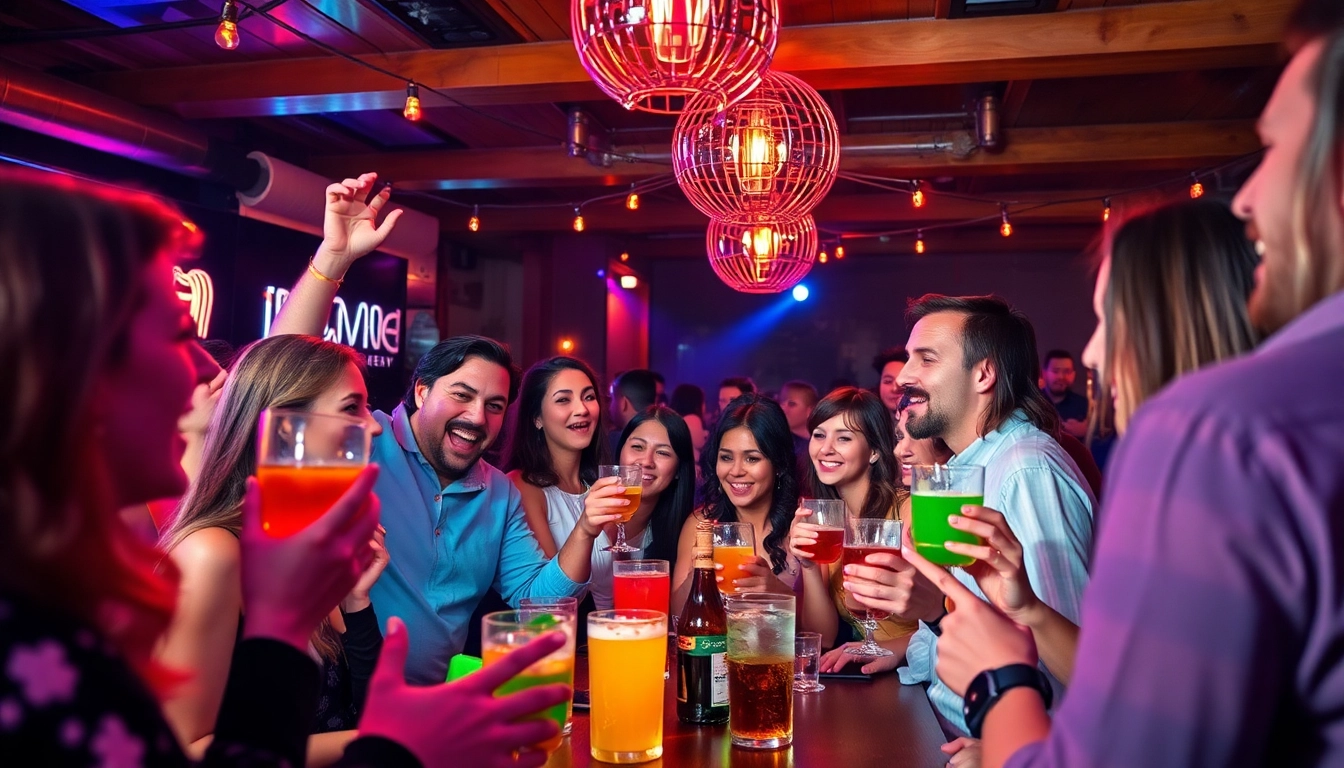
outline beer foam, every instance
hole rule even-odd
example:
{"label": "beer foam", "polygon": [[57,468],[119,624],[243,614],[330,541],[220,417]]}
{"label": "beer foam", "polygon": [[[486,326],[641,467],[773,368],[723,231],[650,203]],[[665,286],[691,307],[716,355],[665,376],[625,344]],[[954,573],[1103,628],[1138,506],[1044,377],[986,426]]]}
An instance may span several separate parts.
{"label": "beer foam", "polygon": [[633,640],[666,639],[666,622],[653,623],[645,619],[618,619],[604,621],[600,623],[589,622],[588,637],[592,639],[628,641]]}

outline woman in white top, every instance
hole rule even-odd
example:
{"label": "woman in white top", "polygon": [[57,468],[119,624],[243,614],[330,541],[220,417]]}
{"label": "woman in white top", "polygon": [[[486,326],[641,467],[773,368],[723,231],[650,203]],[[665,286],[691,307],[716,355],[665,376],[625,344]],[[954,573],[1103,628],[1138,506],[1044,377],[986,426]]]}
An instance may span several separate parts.
{"label": "woman in white top", "polygon": [[[608,463],[605,416],[597,376],[587,364],[575,358],[559,356],[538,362],[523,377],[515,421],[504,464],[509,477],[521,493],[525,517],[545,557],[553,557],[574,528],[587,505],[614,509],[626,505],[617,478],[596,479],[599,464]],[[612,607],[612,553],[605,550],[611,539],[610,533],[599,536],[592,552],[590,590],[599,611]],[[643,537],[627,525],[628,537],[637,545]]]}

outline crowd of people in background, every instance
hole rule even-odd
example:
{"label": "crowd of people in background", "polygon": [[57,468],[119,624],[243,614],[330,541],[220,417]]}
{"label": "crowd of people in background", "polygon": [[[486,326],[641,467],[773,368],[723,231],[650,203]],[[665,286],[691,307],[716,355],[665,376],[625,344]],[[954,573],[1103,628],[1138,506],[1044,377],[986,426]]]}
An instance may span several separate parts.
{"label": "crowd of people in background", "polygon": [[[1092,300],[1098,327],[1080,358],[1059,349],[1040,355],[1031,321],[1000,298],[928,295],[909,303],[907,341],[875,357],[872,387],[817,388],[795,379],[766,394],[748,377],[725,378],[714,393],[639,369],[606,380],[580,358],[555,356],[521,371],[506,345],[475,335],[445,339],[420,360],[403,399],[392,412],[370,411],[360,356],[320,338],[344,273],[396,226],[371,173],[327,188],[325,238],[265,339],[211,356],[171,290],[171,263],[200,249],[200,235],[162,201],[55,176],[6,171],[0,196],[0,682],[0,761],[47,765],[541,765],[546,755],[529,747],[555,734],[554,722],[523,718],[571,695],[563,685],[494,696],[497,686],[562,644],[548,635],[477,674],[445,684],[446,667],[486,602],[573,595],[593,610],[611,607],[614,526],[626,504],[617,479],[597,477],[603,463],[641,466],[643,503],[622,531],[639,556],[671,562],[673,611],[685,601],[698,522],[749,524],[757,555],[719,580],[737,589],[797,594],[800,627],[822,633],[828,671],[850,664],[926,688],[955,766],[1332,765],[1344,760],[1344,616],[1337,598],[1344,494],[1344,84],[1344,9],[1308,0],[1292,19],[1291,59],[1260,122],[1266,155],[1231,205],[1189,200],[1130,212],[1106,234]],[[370,465],[323,518],[288,538],[262,533],[255,478],[257,417],[274,406],[361,419],[373,435]],[[850,517],[909,521],[912,465],[982,466],[985,501],[948,520],[978,540],[943,545],[974,564],[948,571],[908,547],[842,567],[814,563],[806,545],[817,536],[801,498],[842,499]],[[854,658],[858,610],[886,612],[875,638],[890,656]],[[1076,391],[1080,367],[1096,385]]]}

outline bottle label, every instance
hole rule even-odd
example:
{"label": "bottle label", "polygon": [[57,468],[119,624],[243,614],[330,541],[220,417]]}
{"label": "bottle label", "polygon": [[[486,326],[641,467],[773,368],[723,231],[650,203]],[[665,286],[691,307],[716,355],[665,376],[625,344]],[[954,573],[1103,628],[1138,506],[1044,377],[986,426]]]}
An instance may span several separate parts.
{"label": "bottle label", "polygon": [[[677,640],[679,650],[691,656],[707,656],[722,657],[726,652],[726,635],[690,636],[680,635]],[[716,679],[719,673],[717,667],[719,662],[717,658],[715,671]],[[726,682],[726,660],[724,664],[723,674]]]}
{"label": "bottle label", "polygon": [[712,672],[713,676],[712,691],[712,707],[729,706],[728,685],[728,672],[726,660],[726,653],[713,653],[712,658]]}

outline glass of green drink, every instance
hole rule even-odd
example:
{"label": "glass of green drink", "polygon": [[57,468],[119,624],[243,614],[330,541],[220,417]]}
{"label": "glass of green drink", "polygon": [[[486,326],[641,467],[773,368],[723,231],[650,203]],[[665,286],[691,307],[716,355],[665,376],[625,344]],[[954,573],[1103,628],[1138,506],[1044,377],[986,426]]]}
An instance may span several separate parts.
{"label": "glass of green drink", "polygon": [[[537,637],[551,631],[563,631],[567,639],[565,646],[522,672],[496,690],[497,696],[536,686],[557,683],[572,686],[574,673],[576,613],[565,610],[534,607],[513,611],[503,611],[486,614],[482,621],[482,646],[484,666],[489,667],[508,653],[527,644]],[[535,746],[549,754],[559,748],[563,739],[563,729],[570,714],[571,701],[567,701],[538,713],[537,717],[547,717],[555,721],[562,730],[557,736]]]}
{"label": "glass of green drink", "polygon": [[933,563],[948,566],[963,566],[972,564],[975,559],[947,551],[944,545],[947,541],[982,544],[978,536],[950,527],[949,516],[960,515],[963,505],[984,505],[984,470],[982,466],[960,465],[914,465],[912,469],[912,503],[911,536],[917,552]]}

